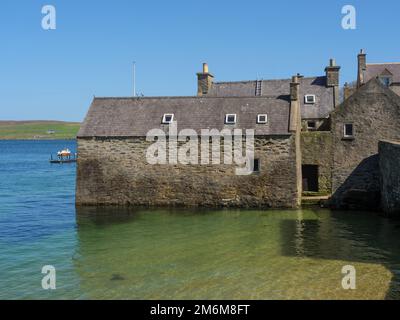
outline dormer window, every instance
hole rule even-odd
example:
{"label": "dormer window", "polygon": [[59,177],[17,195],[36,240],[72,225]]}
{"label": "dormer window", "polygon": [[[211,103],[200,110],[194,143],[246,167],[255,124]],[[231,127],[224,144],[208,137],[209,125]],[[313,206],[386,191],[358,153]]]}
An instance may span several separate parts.
{"label": "dormer window", "polygon": [[236,114],[226,114],[225,119],[225,124],[236,124]]}
{"label": "dormer window", "polygon": [[306,96],[305,94],[305,103],[308,104],[315,104],[316,100],[316,96],[314,95],[307,94]]}
{"label": "dormer window", "polygon": [[391,83],[391,77],[389,76],[380,76],[379,79],[384,86],[389,87],[390,87]]}
{"label": "dormer window", "polygon": [[174,118],[174,114],[164,114],[162,119],[162,123],[165,124],[170,124],[172,123]]}
{"label": "dormer window", "polygon": [[268,121],[268,115],[266,114],[259,114],[257,117],[257,123],[260,124],[266,124]]}

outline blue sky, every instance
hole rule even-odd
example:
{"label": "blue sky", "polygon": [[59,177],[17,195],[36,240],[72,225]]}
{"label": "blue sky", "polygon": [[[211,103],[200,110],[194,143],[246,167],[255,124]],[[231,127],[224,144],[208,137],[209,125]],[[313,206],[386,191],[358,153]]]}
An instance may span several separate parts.
{"label": "blue sky", "polygon": [[[329,58],[333,57],[341,67],[341,82],[354,80],[356,73],[356,55],[360,48],[366,48],[369,62],[400,61],[400,43],[398,39],[400,4],[399,0],[295,1],[190,1],[126,1],[24,0],[2,0],[0,4],[0,92],[1,96],[0,120],[53,119],[57,120],[80,121],[84,118],[93,96],[132,96],[132,60],[137,61],[137,91],[147,96],[180,95],[196,95],[196,72],[201,71],[201,62],[207,62],[217,81],[280,78],[286,78],[298,72],[310,76],[323,74]],[[357,30],[345,30],[341,28],[341,8],[348,3],[357,8]],[[57,11],[57,30],[44,31],[41,26],[42,15],[41,10],[45,4],[54,5]]]}

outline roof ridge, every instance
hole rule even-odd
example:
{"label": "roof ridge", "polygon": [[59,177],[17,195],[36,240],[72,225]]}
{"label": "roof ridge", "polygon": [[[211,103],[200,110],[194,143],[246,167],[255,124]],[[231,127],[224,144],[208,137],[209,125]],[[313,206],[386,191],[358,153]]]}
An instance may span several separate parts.
{"label": "roof ridge", "polygon": [[160,99],[242,99],[244,98],[263,99],[279,98],[283,95],[266,95],[264,96],[156,96],[134,97],[94,97],[94,100],[106,100],[110,99],[119,100],[139,100]]}
{"label": "roof ridge", "polygon": [[[213,83],[216,84],[223,84],[240,83],[246,83],[260,81],[266,82],[271,81],[290,81],[293,79],[291,78],[279,78],[275,79],[258,79],[250,80],[232,81],[218,81]],[[303,77],[299,79],[313,79],[318,78],[325,77],[325,75],[320,75],[322,76],[315,76]]]}
{"label": "roof ridge", "polygon": [[395,64],[398,65],[396,64],[400,64],[400,62],[386,62],[382,63],[367,63],[367,67],[369,65],[389,65],[393,64],[391,65]]}

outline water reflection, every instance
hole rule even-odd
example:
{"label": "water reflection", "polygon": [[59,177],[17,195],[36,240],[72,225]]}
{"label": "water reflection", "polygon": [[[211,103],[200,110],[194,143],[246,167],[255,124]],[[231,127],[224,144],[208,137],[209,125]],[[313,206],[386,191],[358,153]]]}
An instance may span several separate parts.
{"label": "water reflection", "polygon": [[[383,265],[390,270],[393,276],[385,299],[400,299],[400,293],[400,222],[379,218],[374,213],[340,212],[333,212],[328,216],[321,214],[318,219],[304,219],[300,213],[296,221],[288,219],[281,221],[281,244],[282,254],[286,256],[302,256],[320,259],[335,260],[352,262],[371,263]],[[379,274],[375,279],[379,280]]]}
{"label": "water reflection", "polygon": [[[87,207],[77,209],[77,232],[79,241],[78,256],[74,263],[86,298],[147,299],[339,299],[398,298],[399,283],[394,275],[399,271],[399,254],[398,224],[372,215],[360,215],[335,213],[325,210],[282,211],[278,210],[261,211],[245,210],[194,210],[178,209],[164,210],[121,208]],[[361,278],[360,289],[355,292],[345,292],[341,287],[341,266],[354,263]]]}

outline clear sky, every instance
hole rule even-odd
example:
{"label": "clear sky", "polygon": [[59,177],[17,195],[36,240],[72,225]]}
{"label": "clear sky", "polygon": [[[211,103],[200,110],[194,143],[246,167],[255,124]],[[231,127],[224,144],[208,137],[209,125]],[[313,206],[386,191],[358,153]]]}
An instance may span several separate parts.
{"label": "clear sky", "polygon": [[[82,121],[94,96],[132,96],[132,61],[137,61],[137,92],[149,96],[178,95],[196,95],[196,72],[201,71],[201,62],[207,62],[217,81],[251,80],[258,78],[286,78],[298,72],[307,76],[322,75],[329,58],[335,58],[341,67],[341,83],[354,80],[356,76],[356,55],[361,48],[366,48],[369,62],[400,61],[400,0],[368,0],[326,1],[316,0],[238,1],[230,0],[198,1],[186,0],[182,1],[62,0],[0,0],[0,120],[50,119],[72,121]],[[357,11],[357,30],[345,30],[341,27],[342,7],[347,4],[354,5]],[[56,30],[43,30],[41,25],[43,5],[54,5],[56,9]]]}

